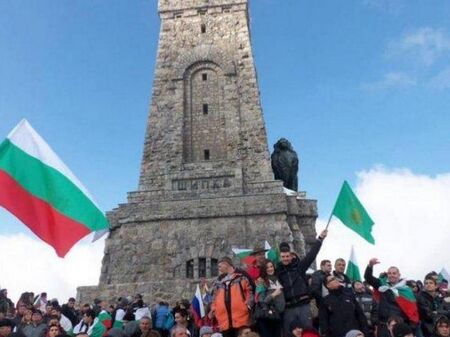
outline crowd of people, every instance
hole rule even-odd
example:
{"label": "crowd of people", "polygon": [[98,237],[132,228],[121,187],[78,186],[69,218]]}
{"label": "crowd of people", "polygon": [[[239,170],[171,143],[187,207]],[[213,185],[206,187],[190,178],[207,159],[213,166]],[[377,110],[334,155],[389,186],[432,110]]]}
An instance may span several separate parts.
{"label": "crowd of people", "polygon": [[315,260],[328,231],[323,231],[304,257],[300,258],[287,242],[279,245],[279,262],[267,260],[265,250],[257,248],[252,252],[253,259],[251,264],[240,267],[235,266],[231,258],[223,257],[218,263],[219,276],[202,296],[202,311],[188,300],[181,300],[172,307],[164,301],[148,306],[139,293],[133,297],[120,296],[113,303],[98,298],[92,303],[78,304],[73,297],[61,306],[57,299],[47,299],[47,294],[23,293],[16,305],[9,299],[6,288],[0,291],[0,337],[62,337],[66,336],[97,337],[258,337],[450,337],[450,295],[447,281],[432,271],[425,276],[423,282],[403,279],[398,267],[393,266],[378,276],[374,276],[374,268],[380,262],[375,258],[369,261],[364,273],[364,280],[351,280],[345,273],[346,261],[340,258],[335,261],[334,268],[330,260],[321,260],[319,269],[311,274],[306,273]]}

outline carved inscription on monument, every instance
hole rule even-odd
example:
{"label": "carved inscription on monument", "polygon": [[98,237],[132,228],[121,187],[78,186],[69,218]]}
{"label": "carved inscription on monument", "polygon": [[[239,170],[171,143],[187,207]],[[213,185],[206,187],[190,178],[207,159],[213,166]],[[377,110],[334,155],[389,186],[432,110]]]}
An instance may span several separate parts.
{"label": "carved inscription on monument", "polygon": [[177,191],[191,191],[204,190],[225,189],[233,187],[234,175],[225,175],[227,176],[206,177],[196,178],[174,179],[172,181],[172,190]]}

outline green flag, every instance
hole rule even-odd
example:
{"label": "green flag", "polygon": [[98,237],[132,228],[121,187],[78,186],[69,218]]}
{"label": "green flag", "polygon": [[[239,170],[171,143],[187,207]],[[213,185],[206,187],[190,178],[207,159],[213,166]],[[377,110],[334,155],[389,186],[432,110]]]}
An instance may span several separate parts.
{"label": "green flag", "polygon": [[341,220],[344,225],[345,225],[357,233],[370,243],[375,244],[375,241],[371,233],[372,227],[374,223],[356,196],[353,192],[349,184],[345,181],[344,182],[338,197],[334,208],[332,214]]}
{"label": "green flag", "polygon": [[349,260],[347,266],[346,274],[352,282],[355,281],[361,281],[361,277],[359,268],[354,251],[354,248],[352,244],[351,251],[351,252]]}

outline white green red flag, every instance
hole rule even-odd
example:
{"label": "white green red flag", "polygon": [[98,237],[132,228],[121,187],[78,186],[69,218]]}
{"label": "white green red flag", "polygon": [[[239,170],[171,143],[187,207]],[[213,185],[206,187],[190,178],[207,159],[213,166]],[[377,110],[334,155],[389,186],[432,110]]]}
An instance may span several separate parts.
{"label": "white green red flag", "polygon": [[248,249],[232,248],[232,252],[240,259],[243,264],[250,265],[254,264],[254,263],[256,260],[254,256],[250,254],[254,251],[252,249]]}
{"label": "white green red flag", "polygon": [[109,228],[108,222],[104,214],[95,203],[87,190],[70,170],[26,120],[22,120],[0,145],[0,205],[13,214],[32,230],[35,234],[54,248],[58,256],[64,257],[74,244],[91,232]]}
{"label": "white green red flag", "polygon": [[276,248],[272,248],[268,242],[266,240],[265,242],[265,249],[268,251],[265,253],[266,259],[267,259],[273,262],[275,265],[279,263],[280,261],[280,254],[278,249]]}
{"label": "white green red flag", "polygon": [[346,274],[352,282],[353,281],[361,281],[361,276],[359,267],[356,258],[353,245],[352,244],[350,256],[347,266]]}
{"label": "white green red flag", "polygon": [[374,299],[378,304],[380,300],[381,292],[391,289],[395,297],[396,302],[402,311],[408,318],[408,320],[416,324],[420,322],[417,304],[415,295],[410,287],[406,285],[406,280],[402,280],[392,288],[388,283],[387,277],[383,277],[379,278],[381,285],[378,289],[374,289]]}

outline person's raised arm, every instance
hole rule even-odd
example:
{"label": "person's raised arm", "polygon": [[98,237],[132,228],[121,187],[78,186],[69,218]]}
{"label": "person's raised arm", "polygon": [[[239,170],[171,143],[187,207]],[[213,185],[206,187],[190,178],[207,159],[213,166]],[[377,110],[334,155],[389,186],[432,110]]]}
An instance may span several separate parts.
{"label": "person's raised arm", "polygon": [[326,237],[328,232],[326,229],[321,232],[316,241],[311,247],[309,251],[306,255],[300,262],[300,267],[306,271],[309,267],[314,261],[315,260],[320,249],[323,241]]}
{"label": "person's raised arm", "polygon": [[381,283],[379,279],[373,276],[373,266],[376,264],[380,263],[377,258],[374,258],[370,259],[368,266],[367,266],[364,274],[364,278],[368,284],[377,289],[381,286]]}

